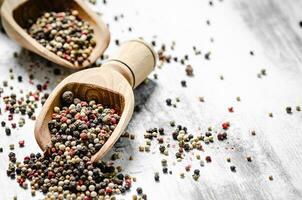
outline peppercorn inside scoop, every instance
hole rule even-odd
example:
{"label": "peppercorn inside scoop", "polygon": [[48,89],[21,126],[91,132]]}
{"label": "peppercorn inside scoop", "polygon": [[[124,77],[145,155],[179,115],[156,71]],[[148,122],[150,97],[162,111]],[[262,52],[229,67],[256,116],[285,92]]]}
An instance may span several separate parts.
{"label": "peppercorn inside scoop", "polygon": [[94,37],[94,32],[91,26],[88,22],[81,19],[77,10],[70,10],[72,11],[58,12],[45,12],[43,15],[36,19],[36,21],[30,20],[31,24],[32,24],[28,30],[29,35],[39,42],[39,43],[58,56],[72,63],[76,66],[81,66],[85,60],[89,61],[88,59],[92,51],[96,44]]}
{"label": "peppercorn inside scoop", "polygon": [[57,144],[60,150],[64,151],[67,147],[72,150],[78,149],[77,154],[90,157],[100,149],[111,135],[118,123],[121,116],[112,108],[107,107],[97,103],[93,100],[86,102],[74,97],[73,91],[65,91],[61,98],[63,107],[54,107],[54,113],[52,114],[52,118],[48,123],[49,130],[51,134],[51,140],[53,144]]}
{"label": "peppercorn inside scoop", "polygon": [[97,197],[113,196],[115,194],[123,193],[130,189],[132,181],[131,176],[121,174],[121,169],[116,168],[112,163],[100,161],[96,163],[92,163],[90,159],[105,143],[112,133],[119,122],[120,116],[114,109],[102,105],[92,100],[88,102],[75,98],[71,91],[65,91],[61,97],[63,107],[54,107],[54,111],[52,115],[52,119],[47,123],[51,134],[51,143],[46,149],[43,155],[39,153],[32,153],[24,158],[23,163],[17,162],[14,152],[9,154],[10,163],[7,171],[7,175],[16,179],[20,186],[24,188],[28,187],[26,180],[30,180],[31,189],[33,195],[37,189],[47,195],[47,199],[89,199]]}

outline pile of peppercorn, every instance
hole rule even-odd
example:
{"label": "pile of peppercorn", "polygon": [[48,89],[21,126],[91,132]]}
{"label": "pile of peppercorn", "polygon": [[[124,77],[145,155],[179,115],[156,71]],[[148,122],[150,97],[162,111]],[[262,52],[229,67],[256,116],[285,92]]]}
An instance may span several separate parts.
{"label": "pile of peppercorn", "polygon": [[29,187],[25,180],[29,180],[32,193],[34,196],[36,190],[41,190],[49,199],[89,199],[97,197],[102,197],[106,199],[115,194],[123,193],[130,189],[132,181],[130,175],[122,175],[120,166],[116,168],[112,163],[99,162],[94,164],[90,160],[91,156],[99,150],[110,136],[118,123],[120,117],[114,109],[106,107],[93,101],[86,102],[74,97],[73,92],[65,91],[62,96],[63,108],[55,107],[52,116],[52,120],[48,123],[51,134],[51,145],[47,146],[43,155],[39,153],[35,154],[33,153],[23,159],[23,163],[17,162],[15,154],[12,151],[9,155],[10,162],[7,171],[7,175],[14,179],[17,175],[17,181],[21,187],[25,188]]}
{"label": "pile of peppercorn", "polygon": [[41,44],[49,50],[53,52],[57,55],[66,60],[72,63],[76,66],[81,66],[85,60],[89,61],[88,59],[93,49],[96,44],[96,42],[93,36],[94,32],[92,28],[89,23],[79,18],[77,9],[72,11],[58,12],[47,12],[37,19],[31,26],[28,30],[28,33]]}

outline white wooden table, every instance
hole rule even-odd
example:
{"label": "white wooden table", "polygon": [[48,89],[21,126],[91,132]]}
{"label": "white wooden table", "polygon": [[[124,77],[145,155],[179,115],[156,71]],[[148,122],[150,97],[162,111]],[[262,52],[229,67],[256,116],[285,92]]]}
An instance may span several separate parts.
{"label": "white wooden table", "polygon": [[[302,0],[255,0],[251,1],[239,0],[213,0],[213,6],[209,6],[209,2],[205,0],[176,1],[172,0],[161,1],[133,0],[109,0],[106,6],[100,2],[92,8],[103,14],[102,19],[109,23],[112,38],[110,46],[106,54],[111,54],[116,48],[114,42],[117,38],[121,41],[138,37],[142,37],[149,41],[155,36],[159,48],[161,41],[169,47],[173,40],[177,43],[171,54],[180,57],[188,54],[194,70],[194,78],[186,77],[184,66],[178,63],[164,64],[161,69],[157,68],[158,81],[151,75],[149,85],[144,85],[135,91],[137,102],[141,107],[141,112],[135,113],[128,128],[129,132],[135,134],[135,140],[123,140],[116,145],[116,150],[120,151],[123,159],[118,161],[130,175],[136,176],[137,180],[131,192],[117,199],[130,199],[136,188],[140,185],[151,200],[171,199],[175,200],[228,199],[294,199],[302,199],[302,112],[294,111],[297,105],[302,106],[302,30],[299,26],[299,20],[302,20]],[[138,153],[138,146],[144,143],[143,133],[146,129],[163,126],[168,134],[175,129],[168,126],[170,119],[188,127],[188,131],[193,134],[204,132],[210,125],[215,130],[220,130],[221,123],[227,121],[231,123],[227,142],[217,142],[204,146],[205,152],[200,154],[203,160],[206,155],[212,156],[212,162],[201,168],[196,160],[190,161],[189,156],[182,162],[173,164],[175,158],[172,148],[168,157],[169,169],[173,170],[173,175],[162,175],[161,159],[166,157],[158,153],[158,145],[152,144],[150,153]],[[30,192],[22,189],[5,175],[8,161],[9,144],[13,143],[16,147],[15,151],[19,160],[30,153],[39,151],[33,135],[34,121],[26,120],[26,125],[22,128],[15,129],[10,137],[5,135],[4,128],[0,128],[1,134],[0,146],[4,148],[4,153],[0,154],[0,199],[7,200],[17,195],[19,199],[32,199]],[[8,83],[14,86],[13,92],[33,90],[35,86],[28,84],[29,66],[33,61],[27,57],[28,53],[4,35],[0,33],[0,82],[9,78],[9,68],[13,68],[16,79]],[[35,56],[34,60],[38,63],[33,69],[36,83],[43,82],[45,76],[50,77],[51,83],[49,91],[61,80],[51,74],[55,66],[46,67],[43,59]],[[187,164],[193,164],[192,169],[199,168],[201,176],[199,181],[193,181],[192,171],[187,173],[184,168]],[[168,107],[165,102],[166,98],[177,98],[181,98],[176,108]],[[154,183],[154,171],[160,171],[160,183]],[[261,69],[266,69],[267,76],[256,78]],[[202,51],[201,55],[193,55],[193,45]],[[25,148],[19,148],[17,142],[25,138]],[[16,76],[23,73],[24,83],[18,83]],[[286,106],[292,106],[293,114],[289,115],[285,111]],[[211,51],[211,60],[204,60],[204,54]],[[181,87],[180,80],[187,80],[187,88]],[[236,174],[229,170],[230,165],[236,165]],[[125,16],[116,22],[113,17],[121,14]],[[61,78],[72,72],[63,69]],[[17,59],[12,56],[14,51],[21,52]],[[199,96],[204,96],[205,103],[198,102]],[[234,106],[234,113],[229,113],[227,108]],[[182,180],[179,175],[182,171],[187,176]],[[6,87],[4,95],[13,93]],[[246,156],[251,156],[252,162],[246,162]],[[7,118],[5,113],[0,116],[1,121]],[[35,199],[43,199],[42,195],[38,193]],[[251,136],[251,130],[256,130],[256,136]],[[241,102],[236,101],[237,96],[241,96]],[[134,157],[133,161],[128,160],[129,155]],[[231,164],[226,161],[227,157],[231,158]],[[267,116],[272,111],[274,118]],[[268,176],[273,176],[273,181],[269,180]],[[206,20],[210,20],[211,24],[207,25]],[[250,56],[250,51],[254,52],[254,56]],[[219,80],[222,74],[225,80]],[[0,103],[3,111],[2,97]],[[133,32],[127,31],[130,26]]]}

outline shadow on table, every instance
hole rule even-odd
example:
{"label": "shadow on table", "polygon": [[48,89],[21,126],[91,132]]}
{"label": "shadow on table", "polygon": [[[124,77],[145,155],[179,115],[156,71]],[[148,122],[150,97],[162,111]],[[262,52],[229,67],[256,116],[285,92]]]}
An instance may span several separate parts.
{"label": "shadow on table", "polygon": [[30,74],[34,75],[34,79],[38,81],[36,82],[42,83],[45,81],[45,77],[49,77],[52,81],[53,76],[58,76],[58,78],[66,77],[66,76],[71,74],[77,71],[77,70],[68,69],[51,62],[40,56],[23,48],[18,52],[17,51],[18,55],[16,57],[16,62],[26,70],[26,74],[30,75]]}
{"label": "shadow on table", "polygon": [[142,106],[145,105],[149,98],[152,94],[154,91],[156,86],[156,82],[150,79],[147,79],[147,83],[143,83],[137,87],[134,91],[135,100],[135,104],[134,115],[140,112]]}
{"label": "shadow on table", "polygon": [[[154,91],[156,87],[156,82],[152,80],[148,79],[148,83],[147,84],[143,83],[134,90],[135,102],[135,110],[132,116],[139,115],[141,109],[148,101],[150,97]],[[123,152],[124,155],[133,155],[133,151],[134,153],[136,148],[134,145],[134,141],[129,139],[121,138],[116,142],[116,143],[113,148],[108,154],[110,155],[114,152]],[[125,161],[123,167],[126,168],[129,163],[130,162]]]}

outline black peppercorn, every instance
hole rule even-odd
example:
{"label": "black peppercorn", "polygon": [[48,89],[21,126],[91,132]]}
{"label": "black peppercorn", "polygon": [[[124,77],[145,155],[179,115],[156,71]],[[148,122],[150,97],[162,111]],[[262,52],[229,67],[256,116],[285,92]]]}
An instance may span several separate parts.
{"label": "black peppercorn", "polygon": [[7,136],[10,136],[11,134],[11,129],[9,128],[5,128],[5,132]]}

